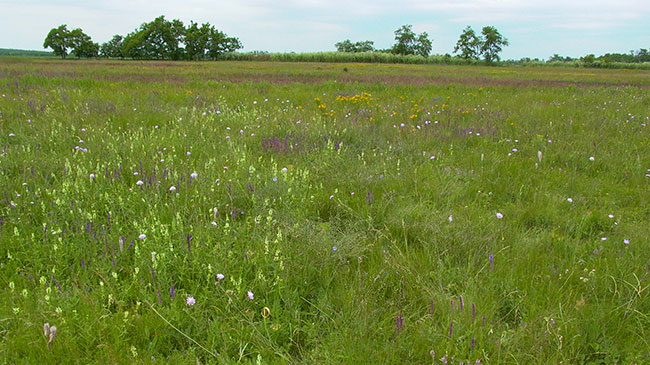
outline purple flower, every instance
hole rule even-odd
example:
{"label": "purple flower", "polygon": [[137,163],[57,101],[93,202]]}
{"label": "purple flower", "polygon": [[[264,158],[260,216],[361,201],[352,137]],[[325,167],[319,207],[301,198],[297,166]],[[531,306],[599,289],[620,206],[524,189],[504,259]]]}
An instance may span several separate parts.
{"label": "purple flower", "polygon": [[190,176],[192,179],[196,179],[198,176],[199,175],[195,172],[194,172],[190,174]]}
{"label": "purple flower", "polygon": [[170,295],[172,299],[174,298],[176,294],[174,285],[172,284],[171,283],[170,290]]}
{"label": "purple flower", "polygon": [[146,235],[145,234],[141,234],[137,237],[140,239],[145,239],[146,237]]}
{"label": "purple flower", "polygon": [[624,239],[623,241],[625,245],[629,245],[630,244],[630,240],[628,239]]}
{"label": "purple flower", "polygon": [[248,291],[247,294],[247,295],[249,299],[250,300],[254,300],[254,295],[252,291]]}
{"label": "purple flower", "polygon": [[502,219],[503,218],[503,214],[499,212],[498,213],[497,211],[496,216],[498,219]]}
{"label": "purple flower", "polygon": [[188,298],[187,296],[186,302],[188,306],[193,306],[196,302],[194,297],[190,296]]}
{"label": "purple flower", "polygon": [[337,251],[337,246],[333,246],[332,249],[333,251]]}
{"label": "purple flower", "polygon": [[218,273],[216,276],[217,279],[219,280],[223,280],[225,277],[222,273]]}

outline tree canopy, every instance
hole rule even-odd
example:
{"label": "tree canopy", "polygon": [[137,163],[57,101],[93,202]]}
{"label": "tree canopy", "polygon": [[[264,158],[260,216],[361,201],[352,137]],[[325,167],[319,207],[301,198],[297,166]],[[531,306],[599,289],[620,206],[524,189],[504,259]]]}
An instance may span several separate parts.
{"label": "tree canopy", "polygon": [[412,25],[407,24],[402,26],[395,31],[395,38],[396,42],[392,49],[392,53],[404,55],[415,55],[428,56],[432,49],[432,41],[428,38],[428,34],[424,32],[418,35],[415,34],[412,29]]}
{"label": "tree canopy", "polygon": [[78,58],[85,57],[97,57],[99,50],[99,44],[92,42],[91,38],[79,28],[74,29],[70,32],[65,24],[55,28],[51,29],[44,41],[43,48],[51,48],[57,56],[64,58],[68,55],[69,49],[71,49],[71,53]]}
{"label": "tree canopy", "polygon": [[367,41],[351,42],[349,39],[344,41],[336,43],[335,46],[338,52],[350,52],[354,53],[361,52],[374,52],[374,41]]}
{"label": "tree canopy", "polygon": [[492,26],[483,27],[481,35],[479,37],[470,26],[467,26],[461,34],[454,49],[454,53],[459,54],[460,57],[466,59],[477,59],[482,55],[487,63],[491,63],[500,59],[499,54],[502,50],[502,47],[509,45],[508,40],[500,34],[496,28]]}
{"label": "tree canopy", "polygon": [[126,36],[114,35],[112,39],[100,45],[93,42],[90,37],[79,28],[69,31],[65,24],[51,30],[48,34],[43,44],[44,48],[51,48],[57,56],[64,58],[70,53],[79,58],[84,57],[97,57],[100,53],[102,57],[120,58],[129,57],[135,59],[166,59],[177,60],[184,59],[191,60],[214,59],[227,52],[233,52],[242,48],[241,42],[237,38],[228,36],[208,23],[200,25],[192,21],[186,29],[182,21],[175,19],[170,21],[161,16],[152,21],[145,23]]}

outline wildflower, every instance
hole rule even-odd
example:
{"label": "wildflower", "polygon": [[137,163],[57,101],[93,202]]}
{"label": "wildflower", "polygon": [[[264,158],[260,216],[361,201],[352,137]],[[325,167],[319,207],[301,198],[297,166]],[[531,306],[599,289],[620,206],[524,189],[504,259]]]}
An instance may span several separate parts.
{"label": "wildflower", "polygon": [[614,215],[610,214],[607,216],[611,219],[615,218],[614,217]]}
{"label": "wildflower", "polygon": [[187,156],[190,156],[191,154],[190,150],[189,152],[188,150],[186,153]]}
{"label": "wildflower", "polygon": [[138,180],[136,183],[136,185],[140,186],[144,184],[145,183],[141,180]]}
{"label": "wildflower", "polygon": [[145,234],[141,234],[137,237],[140,239],[145,239],[146,237],[146,235]]}
{"label": "wildflower", "polygon": [[571,198],[567,198],[567,202],[572,203],[573,203],[573,199]]}
{"label": "wildflower", "polygon": [[448,218],[448,219],[450,223],[453,222],[453,215],[450,215]]}
{"label": "wildflower", "polygon": [[51,326],[49,332],[49,343],[53,342],[56,334],[57,330],[56,326]]}
{"label": "wildflower", "polygon": [[216,227],[217,225],[218,224],[214,221],[212,221],[211,224],[212,225]]}
{"label": "wildflower", "polygon": [[433,156],[430,156],[430,160],[434,160],[436,158],[435,155],[431,155]]}
{"label": "wildflower", "polygon": [[538,151],[538,159],[541,163],[542,159],[543,156],[541,151]]}
{"label": "wildflower", "polygon": [[447,364],[447,357],[446,355],[442,357],[441,356],[440,360],[442,363]]}
{"label": "wildflower", "polygon": [[254,295],[252,291],[248,291],[247,294],[247,295],[249,299],[250,300],[254,300]]}
{"label": "wildflower", "polygon": [[176,294],[174,285],[172,284],[171,283],[170,290],[170,295],[172,299],[174,298]]}
{"label": "wildflower", "polygon": [[187,305],[192,306],[196,303],[195,298],[191,296],[187,297],[186,301]]}
{"label": "wildflower", "polygon": [[175,186],[171,186],[169,189],[169,191],[173,192],[176,191],[176,187]]}
{"label": "wildflower", "polygon": [[431,352],[429,352],[431,356],[435,358],[435,352],[432,348],[432,350],[429,351]]}
{"label": "wildflower", "polygon": [[95,175],[96,174],[92,173],[88,176],[92,179],[95,179]]}
{"label": "wildflower", "polygon": [[49,336],[50,331],[50,327],[49,323],[45,323],[44,326],[44,336],[47,337]]}
{"label": "wildflower", "polygon": [[589,157],[590,162],[591,161],[595,161],[595,159],[592,155],[591,157]]}
{"label": "wildflower", "polygon": [[601,241],[606,241],[607,239],[607,237],[601,237]]}
{"label": "wildflower", "polygon": [[195,172],[194,172],[190,174],[190,176],[192,179],[196,179],[198,176],[199,175]]}
{"label": "wildflower", "polygon": [[337,251],[338,247],[337,249],[337,246],[333,246],[332,249],[333,251]]}
{"label": "wildflower", "polygon": [[9,133],[8,136],[11,137],[15,136],[15,134],[13,133]]}
{"label": "wildflower", "polygon": [[223,280],[225,277],[222,273],[218,273],[216,276],[217,279],[219,280]]}
{"label": "wildflower", "polygon": [[498,219],[502,219],[503,218],[503,214],[499,212],[498,213],[497,211],[496,216]]}

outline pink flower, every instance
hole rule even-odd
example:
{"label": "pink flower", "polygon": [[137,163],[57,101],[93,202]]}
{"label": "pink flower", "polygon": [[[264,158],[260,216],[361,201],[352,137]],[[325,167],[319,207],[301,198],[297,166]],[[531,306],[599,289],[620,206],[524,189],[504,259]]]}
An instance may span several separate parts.
{"label": "pink flower", "polygon": [[498,213],[497,211],[496,216],[498,219],[502,219],[503,218],[503,214],[499,212]]}
{"label": "pink flower", "polygon": [[247,294],[247,295],[250,300],[254,300],[254,295],[252,291],[248,291]]}
{"label": "pink flower", "polygon": [[187,296],[186,302],[188,306],[193,306],[196,302],[194,297],[190,296],[188,298]]}

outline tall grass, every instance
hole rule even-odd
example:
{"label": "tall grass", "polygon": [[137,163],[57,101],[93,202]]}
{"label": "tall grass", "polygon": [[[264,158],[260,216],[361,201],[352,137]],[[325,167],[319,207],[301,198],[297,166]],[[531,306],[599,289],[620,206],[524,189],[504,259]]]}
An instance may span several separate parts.
{"label": "tall grass", "polygon": [[[320,82],[273,82],[272,75],[324,73],[310,65],[267,63],[204,63],[38,62],[26,61],[0,65],[0,361],[8,363],[442,363],[602,363],[643,363],[649,357],[648,242],[650,159],[648,89],[635,87],[494,86],[480,86],[461,78],[440,85],[340,81],[341,67],[369,76],[409,73],[444,74],[451,68],[346,64],[335,67],[333,79]],[[604,85],[621,71],[564,72],[552,76]],[[547,70],[467,68],[475,73],[536,79]],[[259,81],[225,82],[225,75],[244,77],[246,71],[264,76]],[[626,82],[644,84],[646,73],[625,73]],[[44,331],[44,323],[57,327],[55,335]]]}

